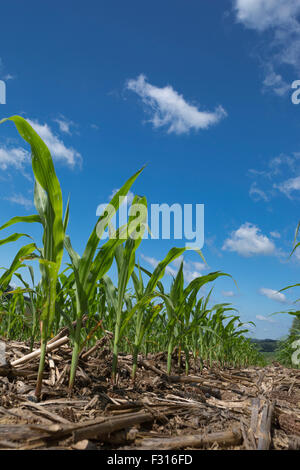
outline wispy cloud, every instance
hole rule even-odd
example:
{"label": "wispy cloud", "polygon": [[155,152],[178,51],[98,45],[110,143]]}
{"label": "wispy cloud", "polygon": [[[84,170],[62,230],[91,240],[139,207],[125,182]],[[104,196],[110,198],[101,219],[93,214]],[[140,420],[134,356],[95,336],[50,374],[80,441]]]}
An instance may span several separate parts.
{"label": "wispy cloud", "polygon": [[295,191],[299,191],[300,189],[300,176],[296,176],[298,177],[290,178],[278,184],[274,184],[274,188],[276,188],[284,194],[289,198],[292,199]]}
{"label": "wispy cloud", "polygon": [[270,232],[271,237],[279,239],[280,237],[281,239],[281,235],[280,233],[276,231],[271,231],[273,232]]}
{"label": "wispy cloud", "polygon": [[276,95],[281,96],[285,95],[291,88],[290,84],[286,82],[280,74],[275,72],[273,64],[269,63],[265,63],[267,64],[264,64],[265,78],[263,82],[263,91],[272,90]]}
{"label": "wispy cloud", "polygon": [[270,323],[275,323],[277,322],[273,319],[268,317],[266,317],[262,315],[256,315],[256,319],[260,321],[262,321]]}
{"label": "wispy cloud", "polygon": [[300,154],[297,152],[295,152],[291,155],[281,154],[277,156],[270,159],[265,166],[265,168],[260,170],[254,169],[249,169],[249,174],[253,176],[259,176],[264,177],[270,180],[274,180],[275,177],[279,176],[286,174],[287,171],[294,172],[299,168],[300,158]]}
{"label": "wispy cloud", "polygon": [[267,36],[260,36],[264,42],[264,47],[260,48],[265,51],[260,59],[262,61],[265,71],[264,87],[269,89],[281,96],[285,94],[290,87],[280,73],[276,69],[283,65],[291,65],[296,71],[300,71],[300,24],[298,19],[300,12],[300,0],[234,0],[234,8],[236,15],[237,21],[241,23],[247,28],[258,31],[260,33],[268,32]]}
{"label": "wispy cloud", "polygon": [[221,292],[224,297],[235,297],[236,294],[232,291],[231,290],[229,291],[223,291]]}
{"label": "wispy cloud", "polygon": [[32,200],[23,196],[22,194],[15,194],[13,195],[8,197],[2,198],[10,202],[16,204],[23,206],[27,210],[34,206],[33,205]]}
{"label": "wispy cloud", "polygon": [[250,197],[256,202],[260,200],[267,202],[280,193],[292,199],[299,193],[300,187],[300,177],[298,176],[300,171],[300,152],[294,152],[293,154],[289,155],[282,154],[276,157],[270,159],[264,168],[259,170],[255,169],[250,169],[248,173],[253,178],[255,178],[250,187],[249,192]]}
{"label": "wispy cloud", "polygon": [[142,259],[143,259],[150,265],[154,268],[156,268],[159,263],[159,262],[156,258],[147,256],[143,254],[141,254]]}
{"label": "wispy cloud", "polygon": [[264,296],[268,298],[277,302],[283,303],[287,303],[287,301],[286,296],[282,293],[272,289],[268,288],[261,288],[260,290],[259,288],[259,293]]}
{"label": "wispy cloud", "polygon": [[263,190],[259,188],[256,182],[253,182],[250,188],[249,193],[250,197],[256,202],[260,200],[269,201],[269,197]]}
{"label": "wispy cloud", "polygon": [[217,256],[217,257],[221,258],[223,255],[220,249],[217,247],[216,242],[216,235],[211,235],[213,236],[206,236],[205,241],[205,245],[209,248],[213,255]]}
{"label": "wispy cloud", "polygon": [[30,156],[29,152],[24,149],[20,147],[12,148],[4,147],[0,149],[0,168],[5,171],[9,167],[14,167],[15,169],[22,170],[26,164],[30,162]]}
{"label": "wispy cloud", "polygon": [[163,127],[167,128],[167,133],[186,134],[193,130],[207,129],[209,127],[216,124],[227,115],[222,106],[218,106],[214,111],[200,111],[196,106],[189,103],[176,91],[170,85],[160,88],[147,82],[145,75],[141,75],[136,79],[128,80],[127,85],[128,89],[138,94],[142,99],[147,111],[151,116],[150,121],[155,128]]}
{"label": "wispy cloud", "polygon": [[223,245],[222,249],[238,253],[240,255],[246,257],[250,257],[256,255],[269,255],[273,254],[275,250],[275,246],[272,240],[270,240],[267,236],[262,234],[260,229],[253,224],[247,222],[242,225],[237,230],[232,232],[230,237],[226,239]]}
{"label": "wispy cloud", "polygon": [[77,127],[77,125],[72,121],[66,118],[66,117],[62,115],[58,118],[54,119],[54,123],[55,121],[58,125],[61,132],[70,135],[72,135],[71,129],[74,127]]}

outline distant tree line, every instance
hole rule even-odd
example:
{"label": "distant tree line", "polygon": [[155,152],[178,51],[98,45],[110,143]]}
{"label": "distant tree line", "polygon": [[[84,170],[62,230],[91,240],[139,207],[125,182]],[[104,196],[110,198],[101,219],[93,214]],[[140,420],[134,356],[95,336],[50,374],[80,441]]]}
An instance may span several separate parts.
{"label": "distant tree line", "polygon": [[251,342],[257,345],[259,351],[264,352],[276,352],[274,351],[278,348],[279,342],[278,340],[268,339],[251,339]]}

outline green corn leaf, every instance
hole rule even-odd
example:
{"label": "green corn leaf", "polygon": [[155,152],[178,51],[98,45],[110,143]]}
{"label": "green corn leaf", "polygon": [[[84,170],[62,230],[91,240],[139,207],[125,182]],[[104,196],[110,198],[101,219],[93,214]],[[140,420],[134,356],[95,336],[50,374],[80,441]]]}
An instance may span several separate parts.
{"label": "green corn leaf", "polygon": [[109,303],[110,303],[113,308],[115,313],[117,312],[118,304],[117,294],[117,290],[114,285],[112,281],[109,276],[105,275],[104,275],[102,279],[105,286],[106,291]]}
{"label": "green corn leaf", "polygon": [[144,295],[135,305],[132,310],[126,313],[122,322],[122,324],[119,337],[121,338],[122,337],[127,326],[137,310],[146,308],[146,307],[150,302],[152,300],[155,298],[159,297],[168,302],[172,305],[171,300],[159,292],[154,291],[154,292],[147,294]]}
{"label": "green corn leaf", "polygon": [[64,217],[63,223],[64,233],[66,233],[67,228],[69,221],[69,208],[70,202],[69,197],[68,199],[65,212]]}
{"label": "green corn leaf", "polygon": [[15,233],[4,239],[0,240],[0,246],[10,242],[13,242],[24,236],[32,239],[33,238],[28,235],[23,233]]}
{"label": "green corn leaf", "polygon": [[225,276],[231,277],[229,274],[218,271],[216,272],[210,273],[204,276],[199,277],[192,280],[185,290],[184,293],[185,296],[189,295],[190,292],[195,289],[195,288],[199,290],[202,286],[209,282],[212,282],[218,278],[218,277]]}
{"label": "green corn leaf", "polygon": [[19,223],[41,223],[41,219],[39,215],[35,214],[34,215],[24,216],[18,216],[14,217],[0,227],[0,230],[4,229],[14,224]]}
{"label": "green corn leaf", "polygon": [[161,261],[155,269],[147,285],[145,292],[147,294],[153,291],[156,287],[157,283],[164,275],[166,267],[173,261],[186,251],[186,248],[172,248],[168,253],[165,258]]}
{"label": "green corn leaf", "polygon": [[10,268],[0,277],[0,285],[2,290],[4,288],[3,287],[8,285],[14,273],[22,266],[22,262],[19,260],[21,259],[25,256],[27,256],[35,251],[36,247],[35,243],[31,243],[22,247],[17,253],[11,264]]}
{"label": "green corn leaf", "polygon": [[14,116],[1,120],[0,123],[10,120],[14,123],[23,139],[30,144],[32,155],[32,167],[36,181],[41,186],[48,196],[49,204],[48,210],[43,212],[52,220],[46,222],[51,222],[52,247],[51,260],[56,262],[60,266],[63,253],[64,232],[63,225],[62,195],[60,185],[55,172],[51,155],[49,149],[40,137],[26,120],[19,116]]}
{"label": "green corn leaf", "polygon": [[[80,262],[80,278],[83,285],[84,285],[88,277],[93,261],[95,254],[101,238],[109,222],[113,216],[111,213],[107,219],[107,223],[102,226],[100,231],[98,225],[104,217],[106,210],[99,218],[90,236]],[[125,197],[129,191],[132,185],[139,175],[143,171],[144,167],[138,171],[130,178],[126,182],[122,187],[115,195],[110,202],[110,206],[113,206],[116,212],[119,208],[120,204],[120,198]]]}

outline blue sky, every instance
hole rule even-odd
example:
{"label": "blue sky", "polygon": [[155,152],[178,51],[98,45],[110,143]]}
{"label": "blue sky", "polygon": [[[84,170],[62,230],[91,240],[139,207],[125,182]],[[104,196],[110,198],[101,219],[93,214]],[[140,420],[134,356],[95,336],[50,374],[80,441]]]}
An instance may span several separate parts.
{"label": "blue sky", "polygon": [[[286,315],[269,316],[272,312],[286,310],[297,297],[297,292],[277,293],[278,289],[298,281],[300,256],[288,259],[299,217],[300,163],[299,131],[300,123],[300,107],[292,103],[292,82],[300,78],[300,0],[183,1],[179,0],[161,2],[85,1],[43,2],[29,1],[1,4],[0,59],[0,79],[5,81],[7,89],[6,105],[0,105],[1,117],[19,113],[31,122],[50,147],[66,201],[69,194],[71,199],[69,233],[75,248],[80,254],[96,220],[96,209],[143,164],[147,166],[132,189],[134,193],[145,195],[150,203],[205,204],[205,242],[203,250],[208,266],[204,269],[197,254],[190,252],[185,255],[185,272],[187,281],[210,270],[222,270],[231,274],[237,282],[239,291],[230,279],[217,281],[214,291],[215,301],[230,301],[238,308],[242,318],[257,323],[252,336],[277,338],[287,333],[292,320]],[[1,224],[14,215],[33,214],[31,169],[28,149],[19,138],[13,125],[6,123],[0,128],[0,182]],[[173,246],[183,246],[184,241],[164,240],[144,240],[139,250],[140,262],[149,269]],[[7,267],[18,245],[1,247],[1,265]],[[38,229],[31,227],[30,233],[38,237]],[[172,278],[166,274],[166,284]]]}

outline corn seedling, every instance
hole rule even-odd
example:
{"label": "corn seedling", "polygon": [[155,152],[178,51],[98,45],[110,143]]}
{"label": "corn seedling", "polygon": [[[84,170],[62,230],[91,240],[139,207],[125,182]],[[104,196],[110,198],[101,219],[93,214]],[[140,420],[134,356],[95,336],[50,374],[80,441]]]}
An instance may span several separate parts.
{"label": "corn seedling", "polygon": [[[30,144],[32,159],[32,167],[35,181],[34,192],[34,201],[38,214],[32,216],[18,217],[13,218],[0,228],[5,228],[19,222],[38,222],[42,224],[44,230],[43,235],[43,246],[39,250],[34,243],[23,248],[24,254],[18,253],[18,260],[25,259],[27,255],[32,255],[34,251],[38,251],[39,256],[35,255],[39,260],[42,278],[43,294],[43,306],[40,318],[41,322],[41,352],[36,391],[36,396],[39,398],[41,390],[47,342],[50,332],[55,313],[56,284],[62,260],[65,231],[68,220],[68,208],[66,212],[65,219],[63,219],[63,205],[61,189],[55,171],[51,155],[49,150],[43,141],[26,120],[19,116],[15,116],[0,121],[0,123],[10,120],[14,123],[21,136],[26,142]],[[15,266],[11,268],[15,271],[20,266]],[[18,236],[21,234],[13,234]]]}

